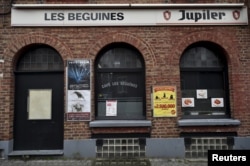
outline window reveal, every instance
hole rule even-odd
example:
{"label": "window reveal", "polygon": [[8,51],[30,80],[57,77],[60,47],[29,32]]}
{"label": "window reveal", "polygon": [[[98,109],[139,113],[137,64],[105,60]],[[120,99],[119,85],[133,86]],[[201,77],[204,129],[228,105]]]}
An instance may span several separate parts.
{"label": "window reveal", "polygon": [[[182,109],[184,117],[188,117],[191,116],[196,115],[196,117],[202,117],[210,115],[221,117],[225,117],[229,115],[229,101],[228,92],[227,69],[227,64],[224,58],[222,53],[219,48],[212,44],[207,42],[201,42],[190,47],[186,50],[181,58],[180,64],[181,78],[182,102]],[[207,90],[206,91],[207,98],[201,98],[197,97],[197,93],[201,89]],[[185,101],[193,101],[192,103],[186,104]],[[216,104],[219,102],[221,104]],[[213,103],[216,101],[217,103]]]}
{"label": "window reveal", "polygon": [[[145,92],[144,93],[145,86],[145,78],[143,64],[142,60],[139,53],[135,49],[123,47],[110,47],[101,54],[96,64],[96,90],[97,112],[97,119],[145,119],[145,110],[144,102]],[[115,116],[107,116],[107,110],[106,101],[116,101],[117,103]]]}

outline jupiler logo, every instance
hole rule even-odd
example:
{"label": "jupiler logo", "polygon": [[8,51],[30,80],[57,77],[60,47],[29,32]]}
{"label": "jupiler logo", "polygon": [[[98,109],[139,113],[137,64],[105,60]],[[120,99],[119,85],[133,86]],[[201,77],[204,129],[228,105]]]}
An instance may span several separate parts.
{"label": "jupiler logo", "polygon": [[240,18],[240,12],[238,10],[234,10],[232,13],[234,19],[237,20]]}
{"label": "jupiler logo", "polygon": [[162,13],[164,14],[163,15],[166,21],[167,20],[168,21],[171,17],[171,12],[170,11],[166,11]]}

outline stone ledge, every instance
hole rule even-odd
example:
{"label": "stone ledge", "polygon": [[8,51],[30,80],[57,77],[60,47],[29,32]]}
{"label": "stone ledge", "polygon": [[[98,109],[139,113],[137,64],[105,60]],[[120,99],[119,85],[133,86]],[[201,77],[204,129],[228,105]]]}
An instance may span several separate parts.
{"label": "stone ledge", "polygon": [[19,151],[14,151],[8,154],[8,156],[23,156],[28,155],[26,156],[33,155],[62,155],[64,154],[63,150],[21,150]]}
{"label": "stone ledge", "polygon": [[151,121],[149,120],[94,120],[96,121],[91,121],[89,124],[89,126],[93,128],[97,127],[101,128],[99,127],[151,127],[152,125]]}
{"label": "stone ledge", "polygon": [[237,126],[241,124],[241,122],[239,120],[235,119],[180,119],[182,120],[178,120],[178,126],[182,127],[185,126]]}

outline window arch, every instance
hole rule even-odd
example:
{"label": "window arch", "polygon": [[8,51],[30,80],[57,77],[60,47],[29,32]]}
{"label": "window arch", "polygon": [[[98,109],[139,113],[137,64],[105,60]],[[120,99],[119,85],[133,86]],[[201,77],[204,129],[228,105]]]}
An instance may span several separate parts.
{"label": "window arch", "polygon": [[[103,48],[98,55],[95,64],[95,80],[96,90],[95,94],[96,104],[96,119],[145,119],[145,72],[144,61],[139,51],[130,45],[123,43],[114,43]],[[108,109],[112,107],[112,104],[116,105],[113,111]]]}
{"label": "window arch", "polygon": [[30,47],[29,47],[27,51],[25,51],[19,59],[16,66],[16,70],[19,71],[58,71],[58,70],[62,71],[63,69],[63,61],[60,55],[56,50],[49,46],[45,45],[35,45]]}
{"label": "window arch", "polygon": [[215,44],[210,42],[200,42],[190,45],[184,52],[180,60],[181,92],[182,90],[182,109],[184,117],[192,117],[190,118],[198,117],[202,118],[204,117],[208,118],[221,117],[228,117],[230,113],[229,104],[228,72],[227,67],[227,61],[221,48]]}

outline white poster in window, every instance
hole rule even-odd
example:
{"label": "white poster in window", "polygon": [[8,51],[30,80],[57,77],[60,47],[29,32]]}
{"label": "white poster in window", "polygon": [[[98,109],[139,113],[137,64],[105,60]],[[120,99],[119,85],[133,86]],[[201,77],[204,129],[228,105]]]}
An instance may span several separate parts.
{"label": "white poster in window", "polygon": [[182,107],[194,107],[195,106],[194,99],[195,98],[182,98]]}
{"label": "white poster in window", "polygon": [[211,98],[211,106],[214,107],[224,107],[224,99],[222,98]]}
{"label": "white poster in window", "polygon": [[205,89],[197,89],[196,92],[197,99],[207,99],[207,90]]}
{"label": "white poster in window", "polygon": [[107,100],[106,103],[106,116],[117,116],[117,100]]}
{"label": "white poster in window", "polygon": [[52,90],[50,89],[32,89],[34,90],[29,90],[28,103],[28,119],[31,120],[46,120],[51,119],[51,114],[52,94]]}

